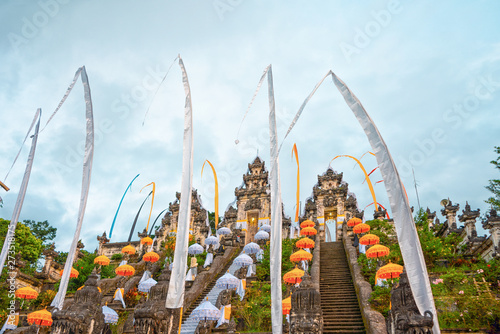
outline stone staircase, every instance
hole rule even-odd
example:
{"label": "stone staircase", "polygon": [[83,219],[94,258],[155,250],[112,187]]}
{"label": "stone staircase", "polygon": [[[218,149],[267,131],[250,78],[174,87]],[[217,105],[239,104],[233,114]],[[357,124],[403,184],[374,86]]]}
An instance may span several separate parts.
{"label": "stone staircase", "polygon": [[216,281],[228,271],[234,275],[235,271],[239,269],[240,267],[233,265],[233,261],[236,256],[234,256],[215,278],[209,284],[205,290],[202,293],[183,314],[183,319],[181,329],[181,334],[194,334],[200,320],[196,320],[191,317],[191,312],[204,301],[208,296],[208,299],[214,306],[220,293],[223,289],[215,287]]}
{"label": "stone staircase", "polygon": [[320,282],[321,304],[324,325],[323,330],[324,334],[332,333],[359,334],[366,333],[356,294],[342,241],[335,242],[321,242],[320,253]]}

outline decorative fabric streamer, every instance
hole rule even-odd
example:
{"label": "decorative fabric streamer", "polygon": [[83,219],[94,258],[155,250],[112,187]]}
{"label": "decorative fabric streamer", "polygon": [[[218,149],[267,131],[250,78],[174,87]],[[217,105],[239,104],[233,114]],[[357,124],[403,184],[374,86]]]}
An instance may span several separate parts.
{"label": "decorative fabric streamer", "polygon": [[149,232],[149,234],[150,236],[156,223],[159,218],[168,208],[160,212],[154,221],[154,222]]}
{"label": "decorative fabric streamer", "polygon": [[331,75],[334,83],[364,130],[375,154],[384,182],[393,214],[398,240],[408,276],[409,283],[418,308],[421,314],[428,310],[433,313],[434,321],[433,333],[439,334],[440,332],[437,314],[433,298],[425,262],[409,203],[405,190],[394,162],[386,145],[375,124],[358,99],[335,73],[329,71],[314,88],[304,101],[290,125],[285,138],[289,134],[308,102],[325,79]]}
{"label": "decorative fabric streamer", "polygon": [[146,187],[150,185],[152,185],[152,199],[150,211],[148,219],[148,222],[146,228],[146,232],[149,228],[149,225],[152,211],[154,203],[155,191],[155,182],[151,182],[142,188],[140,192]]}
{"label": "decorative fabric streamer", "polygon": [[131,188],[132,184],[135,180],[141,174],[137,174],[130,183],[126,189],[121,199],[118,207],[113,220],[110,230],[109,235],[109,239],[111,239],[113,230],[116,220],[117,216],[124,198],[130,188]]}
{"label": "decorative fabric streamer", "polygon": [[[243,122],[267,75],[268,82],[269,116],[270,148],[271,167],[270,176],[271,200],[271,209],[272,235],[270,245],[271,297],[272,332],[278,334],[282,334],[282,312],[281,303],[282,299],[281,278],[281,257],[282,247],[281,243],[282,235],[282,214],[280,184],[279,167],[279,154],[276,121],[274,93],[272,71],[272,67],[270,64],[264,71],[260,79],[256,90],[249,105],[242,121]],[[236,145],[240,141],[236,139]]]}
{"label": "decorative fabric streamer", "polygon": [[299,220],[300,199],[300,172],[299,161],[296,143],[294,143],[292,151],[292,159],[295,154],[297,166],[297,182],[296,201],[296,207],[295,222],[298,222]]}
{"label": "decorative fabric streamer", "polygon": [[[35,154],[39,130],[41,114],[41,110],[40,108],[36,111],[33,122],[37,121],[27,162],[23,178],[13,212],[11,220],[8,227],[7,232],[1,253],[0,254],[0,275],[4,267],[8,254],[11,249],[11,245],[14,239],[15,231],[24,200],[26,193],[30,177]],[[26,137],[28,136],[32,128],[31,125],[29,131]]]}
{"label": "decorative fabric streamer", "polygon": [[150,196],[152,195],[153,191],[151,191],[145,199],[141,205],[136,215],[130,231],[129,237],[128,239],[128,243],[130,243],[133,235],[133,233],[135,229],[138,218],[143,206],[149,197]]}
{"label": "decorative fabric streamer", "polygon": [[181,194],[177,230],[173,267],[166,302],[166,308],[176,309],[183,306],[185,285],[185,269],[187,261],[187,253],[189,233],[189,226],[191,219],[192,183],[193,173],[193,132],[192,109],[191,93],[187,73],[180,55],[179,57],[179,66],[181,67],[183,82],[186,98],[185,97],[184,118],[183,153],[182,171]]}
{"label": "decorative fabric streamer", "polygon": [[[218,185],[218,180],[217,175],[215,169],[213,165],[209,160],[205,160],[205,161],[202,166],[201,175],[202,178],[203,176],[203,172],[206,161],[209,164],[212,170],[214,176],[215,186],[215,197],[214,201],[215,211],[215,229],[217,229],[218,225],[219,216],[218,215],[219,198]],[[209,230],[210,232],[210,227]]]}
{"label": "decorative fabric streamer", "polygon": [[[386,213],[387,219],[391,219],[390,218],[388,211],[384,206],[379,203],[377,203],[378,206],[382,208],[382,209],[386,211]],[[363,209],[363,211],[368,207],[371,205],[375,204],[373,202],[369,204]]]}
{"label": "decorative fabric streamer", "polygon": [[[80,232],[83,224],[83,220],[88,196],[91,176],[94,147],[94,129],[93,112],[90,88],[86,71],[84,66],[79,69],[75,75],[75,81],[78,75],[81,75],[84,91],[86,107],[86,140],[83,167],[82,186],[79,209],[77,224],[75,233],[68,254],[65,265],[65,269],[61,279],[58,292],[53,302],[55,307],[59,310],[62,310],[70,276],[71,268],[74,261],[77,244],[80,237]],[[56,110],[46,124],[48,124],[62,104],[73,87],[71,85],[66,94]],[[74,82],[72,84],[74,87]]]}

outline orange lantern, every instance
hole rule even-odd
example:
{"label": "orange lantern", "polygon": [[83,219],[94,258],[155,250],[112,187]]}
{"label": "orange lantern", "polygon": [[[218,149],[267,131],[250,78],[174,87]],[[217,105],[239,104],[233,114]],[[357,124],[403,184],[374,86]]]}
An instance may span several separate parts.
{"label": "orange lantern", "polygon": [[160,257],[157,253],[153,252],[147,252],[143,257],[143,259],[144,261],[153,263],[158,261]]}
{"label": "orange lantern", "polygon": [[351,218],[347,223],[348,226],[351,227],[355,226],[362,223],[362,220],[360,218],[354,217],[355,218]]}
{"label": "orange lantern", "polygon": [[153,244],[153,240],[149,237],[145,237],[143,238],[142,238],[140,242],[141,242],[141,244],[151,245]]}
{"label": "orange lantern", "polygon": [[110,261],[110,260],[107,256],[103,255],[99,256],[94,259],[94,264],[103,265],[109,265]]}
{"label": "orange lantern", "polygon": [[299,248],[312,248],[315,246],[315,242],[312,240],[306,237],[304,237],[296,242],[295,246]]}
{"label": "orange lantern", "polygon": [[300,225],[301,228],[310,227],[314,227],[315,225],[316,224],[312,221],[310,220],[307,220],[303,221]]}
{"label": "orange lantern", "polygon": [[286,315],[290,313],[291,307],[291,296],[283,300],[282,301],[282,307],[283,315]]}
{"label": "orange lantern", "polygon": [[[70,277],[71,278],[78,278],[79,274],[79,273],[75,268],[71,268]],[[61,276],[62,277],[64,270],[61,270],[60,274]]]}
{"label": "orange lantern", "polygon": [[37,311],[28,314],[27,319],[28,323],[30,324],[34,324],[42,326],[51,326],[53,322],[51,313],[49,312],[45,309]]}
{"label": "orange lantern", "polygon": [[32,288],[27,286],[16,290],[15,292],[15,296],[18,298],[27,299],[36,299],[38,296],[38,292],[33,289]]}
{"label": "orange lantern", "polygon": [[121,252],[124,253],[131,255],[135,254],[136,250],[133,246],[129,244],[129,245],[126,246],[122,248]]}
{"label": "orange lantern", "polygon": [[315,228],[311,227],[307,227],[302,229],[301,228],[300,234],[303,235],[315,235],[317,234],[317,230]]}
{"label": "orange lantern", "polygon": [[117,275],[126,276],[130,276],[134,275],[135,271],[135,270],[132,266],[125,264],[126,265],[122,265],[116,268],[115,271]]}
{"label": "orange lantern", "polygon": [[367,250],[366,251],[366,256],[369,258],[377,258],[388,255],[390,251],[388,247],[378,244],[371,247]]}
{"label": "orange lantern", "polygon": [[283,276],[283,280],[287,283],[293,284],[300,283],[304,274],[304,271],[299,269],[296,266],[296,268],[290,271]]}
{"label": "orange lantern", "polygon": [[376,274],[376,277],[382,279],[389,279],[398,278],[403,271],[403,266],[397,264],[389,263],[378,270]]}
{"label": "orange lantern", "polygon": [[365,235],[359,239],[359,243],[363,245],[374,245],[379,243],[380,241],[379,237],[373,234],[367,234]]}
{"label": "orange lantern", "polygon": [[290,261],[293,262],[298,262],[304,260],[308,261],[312,260],[312,254],[302,249],[294,253],[290,256]]}
{"label": "orange lantern", "polygon": [[357,234],[365,233],[369,231],[370,231],[370,226],[367,224],[362,223],[357,225],[353,228],[353,232]]}

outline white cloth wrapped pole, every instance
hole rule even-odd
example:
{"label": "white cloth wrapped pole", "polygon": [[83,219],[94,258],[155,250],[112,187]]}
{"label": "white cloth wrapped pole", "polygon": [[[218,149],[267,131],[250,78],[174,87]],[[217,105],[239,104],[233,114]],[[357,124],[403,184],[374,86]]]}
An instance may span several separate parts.
{"label": "white cloth wrapped pole", "polygon": [[410,286],[418,308],[421,314],[428,310],[432,312],[434,320],[433,330],[434,334],[440,334],[438,319],[426,266],[408,199],[398,172],[389,150],[375,124],[358,99],[335,73],[329,71],[318,83],[300,107],[285,136],[291,131],[308,102],[325,79],[331,75],[334,83],[362,127],[369,141],[376,158],[386,189],[390,203],[397,235]]}
{"label": "white cloth wrapped pole", "polygon": [[207,254],[204,265],[203,267],[205,268],[210,265],[213,261],[213,253],[207,253]]}
{"label": "white cloth wrapped pole", "polygon": [[71,270],[74,260],[76,249],[80,235],[86,206],[88,197],[92,169],[94,146],[94,127],[93,112],[91,96],[87,74],[84,66],[78,70],[80,74],[84,89],[86,108],[86,133],[85,150],[83,162],[83,167],[82,186],[77,223],[76,230],[69,250],[64,269],[65,269],[61,278],[58,294],[56,295],[55,306],[58,310],[62,310],[65,297],[69,281]]}
{"label": "white cloth wrapped pole", "polygon": [[238,287],[236,291],[236,292],[239,296],[240,297],[240,301],[243,300],[243,299],[245,295],[245,290],[243,286],[243,280],[240,280],[239,285],[238,283]]}
{"label": "white cloth wrapped pole", "polygon": [[179,308],[183,306],[185,285],[185,269],[187,262],[187,255],[189,232],[189,225],[191,221],[192,180],[193,176],[193,132],[192,109],[191,93],[187,74],[182,60],[179,55],[179,66],[181,67],[183,82],[186,98],[185,97],[184,118],[183,153],[182,172],[181,193],[175,249],[173,267],[166,302],[166,307],[173,309]]}
{"label": "white cloth wrapped pole", "polygon": [[[11,220],[8,227],[7,232],[1,253],[0,254],[0,274],[3,269],[9,252],[11,247],[12,242],[14,239],[15,231],[23,203],[29,181],[34,158],[38,136],[40,124],[41,113],[41,109],[38,109],[35,115],[33,122],[38,118],[37,124],[35,128],[35,132],[32,141],[31,148],[29,153],[27,162],[23,178],[16,202],[14,208]],[[31,130],[32,126],[31,126],[26,136],[28,136]]]}

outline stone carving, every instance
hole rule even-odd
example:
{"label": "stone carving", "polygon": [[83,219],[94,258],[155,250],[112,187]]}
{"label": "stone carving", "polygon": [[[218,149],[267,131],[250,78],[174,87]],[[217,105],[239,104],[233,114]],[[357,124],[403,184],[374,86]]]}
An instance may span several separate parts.
{"label": "stone carving", "polygon": [[223,306],[231,304],[231,299],[233,295],[234,290],[232,289],[225,289],[220,292],[216,302],[215,305],[216,307],[220,309]]}
{"label": "stone carving", "polygon": [[329,197],[325,198],[323,203],[325,207],[333,207],[337,205],[337,199],[333,197]]}
{"label": "stone carving", "polygon": [[391,301],[392,307],[386,320],[388,334],[402,334],[406,333],[425,334],[432,334],[433,316],[430,311],[425,311],[423,316],[420,314],[416,304],[410,287],[405,269],[401,275],[398,286],[394,286],[391,292]]}
{"label": "stone carving", "polygon": [[315,289],[314,289],[311,278],[307,273],[305,273],[298,289],[292,294],[291,299],[290,324],[290,334],[305,334],[322,333],[323,329],[323,317],[320,303],[321,303],[319,292]]}
{"label": "stone carving", "polygon": [[500,257],[500,216],[497,215],[497,210],[491,209],[489,213],[490,214],[486,214],[486,220],[482,224],[484,229],[489,229],[493,245],[493,258]]}
{"label": "stone carving", "polygon": [[91,333],[100,333],[104,327],[104,317],[101,308],[101,294],[97,288],[97,282],[98,276],[94,270],[88,278],[83,288],[75,293],[74,302],[66,309],[54,312],[53,317],[52,332],[57,334],[72,333],[76,334]]}
{"label": "stone carving", "polygon": [[248,200],[245,205],[245,211],[254,210],[260,210],[262,206],[260,200],[257,198],[252,198]]}
{"label": "stone carving", "polygon": [[148,300],[140,307],[136,308],[134,313],[135,323],[135,333],[142,334],[149,334],[168,333],[171,326],[171,322],[174,317],[173,310],[167,309],[165,306],[165,301],[167,296],[170,278],[171,273],[167,265],[158,278],[158,283],[151,288]]}

